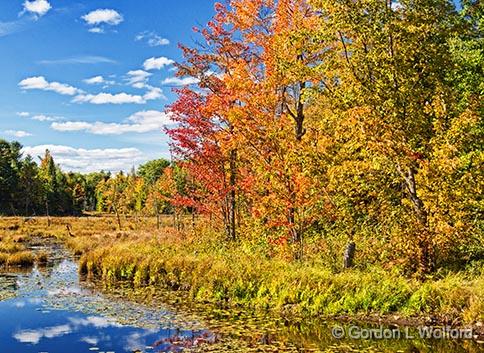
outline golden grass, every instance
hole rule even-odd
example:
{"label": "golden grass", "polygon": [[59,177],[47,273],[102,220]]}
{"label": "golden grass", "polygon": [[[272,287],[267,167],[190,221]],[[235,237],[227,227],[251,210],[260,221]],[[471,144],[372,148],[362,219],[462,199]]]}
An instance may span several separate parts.
{"label": "golden grass", "polygon": [[30,251],[23,251],[12,254],[9,255],[6,262],[6,266],[11,267],[29,267],[33,265],[35,260],[35,258],[32,252]]}
{"label": "golden grass", "polygon": [[0,267],[4,265],[5,263],[6,265],[7,260],[9,256],[9,255],[5,253],[0,253]]}
{"label": "golden grass", "polygon": [[398,271],[386,270],[376,266],[340,272],[317,256],[308,257],[304,262],[294,262],[248,242],[226,243],[219,233],[205,228],[202,220],[195,230],[188,226],[183,233],[171,227],[171,217],[163,217],[161,229],[157,229],[155,218],[122,218],[123,229],[119,230],[115,216],[97,217],[76,217],[52,218],[48,228],[46,218],[25,221],[20,218],[0,218],[0,250],[0,264],[27,264],[46,261],[45,254],[34,257],[26,251],[24,244],[36,238],[54,238],[60,240],[80,258],[80,272],[107,285],[115,285],[121,281],[130,283],[135,287],[142,288],[148,286],[166,290],[183,290],[183,294],[190,300],[202,302],[219,302],[261,308],[269,308],[308,316],[374,313],[386,314],[395,313],[405,316],[435,315],[457,319],[467,323],[484,322],[484,270],[471,275],[465,272],[449,273],[424,282],[402,276]]}
{"label": "golden grass", "polygon": [[38,265],[42,266],[47,264],[49,255],[48,254],[48,253],[44,251],[41,251],[36,254],[35,255],[35,260]]}

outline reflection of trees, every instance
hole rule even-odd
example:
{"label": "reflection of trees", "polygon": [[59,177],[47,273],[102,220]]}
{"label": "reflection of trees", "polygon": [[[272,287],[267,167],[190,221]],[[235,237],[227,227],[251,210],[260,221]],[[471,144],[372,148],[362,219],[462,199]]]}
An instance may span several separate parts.
{"label": "reflection of trees", "polygon": [[348,332],[349,326],[354,325],[365,328],[380,328],[380,325],[366,325],[362,323],[351,323],[345,324],[322,321],[316,321],[301,322],[294,324],[289,324],[282,327],[279,334],[284,337],[290,342],[297,342],[300,347],[316,347],[326,352],[330,348],[335,348],[337,352],[339,347],[344,347],[363,352],[397,352],[397,351],[417,353],[448,352],[456,353],[463,352],[477,353],[482,351],[482,347],[474,341],[443,339],[424,339],[420,338],[418,330],[413,328],[409,330],[409,334],[415,339],[405,339],[405,327],[392,327],[392,329],[399,329],[402,335],[401,339],[388,340],[380,339],[367,340],[345,339],[335,339],[332,335],[331,329],[334,325],[345,326],[345,332]]}
{"label": "reflection of trees", "polygon": [[153,348],[162,349],[162,351],[173,352],[178,352],[198,347],[201,345],[210,344],[216,343],[217,339],[216,335],[207,331],[186,331],[178,329],[169,329],[168,332],[167,337],[161,339],[157,341],[153,344]]}
{"label": "reflection of trees", "polygon": [[[203,335],[204,332],[196,331],[191,336],[175,330],[169,334],[168,338],[160,340],[158,348],[165,348],[174,351],[181,348],[196,350],[197,346],[202,343],[214,346],[214,352],[230,352],[238,350],[223,350],[227,347],[243,347],[255,352],[273,351],[282,352],[306,351],[339,352],[394,352],[399,351],[411,353],[450,352],[456,353],[463,352],[477,353],[482,351],[482,347],[474,341],[459,341],[448,339],[435,340],[420,338],[417,329],[411,329],[409,333],[416,338],[412,339],[405,339],[405,327],[392,326],[391,329],[399,329],[402,335],[402,339],[388,340],[373,340],[337,339],[333,338],[331,330],[334,325],[344,326],[347,333],[349,326],[354,325],[365,328],[377,328],[381,326],[361,323],[340,323],[319,319],[314,320],[278,317],[270,314],[254,313],[225,309],[216,309],[202,306],[196,309],[186,311],[196,311],[199,317],[204,317],[208,328],[216,334],[209,335],[208,341]],[[221,346],[222,350],[217,350],[215,347]],[[229,346],[221,344],[230,342]]]}

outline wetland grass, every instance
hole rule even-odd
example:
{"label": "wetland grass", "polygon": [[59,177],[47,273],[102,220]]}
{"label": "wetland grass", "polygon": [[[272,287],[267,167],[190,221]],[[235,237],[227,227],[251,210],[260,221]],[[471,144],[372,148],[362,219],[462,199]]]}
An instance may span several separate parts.
{"label": "wetland grass", "polygon": [[[16,263],[27,264],[36,260],[25,251],[24,244],[34,239],[53,238],[63,242],[72,252],[80,257],[79,270],[82,275],[108,288],[127,284],[140,290],[177,291],[187,300],[199,303],[208,303],[275,311],[280,313],[306,317],[349,316],[365,315],[434,318],[442,322],[472,324],[484,322],[484,272],[481,264],[468,271],[439,273],[425,281],[406,276],[397,269],[386,269],[377,265],[344,270],[328,266],[328,260],[319,256],[308,257],[303,261],[290,261],[286,258],[268,253],[266,249],[242,242],[226,243],[216,234],[208,232],[202,227],[181,232],[170,226],[171,222],[169,218],[164,219],[160,231],[156,225],[156,219],[124,219],[125,228],[119,231],[115,217],[52,218],[49,228],[45,219],[39,218],[35,222],[23,223],[21,219],[0,220],[0,227],[4,232],[0,248],[9,251],[18,250],[19,255],[10,260],[11,253],[0,251],[0,263]],[[11,230],[5,231],[5,225],[11,223],[20,225]],[[23,243],[13,242],[21,236],[25,237]],[[37,255],[37,262],[45,260],[44,255]],[[70,231],[65,231],[68,223]]]}
{"label": "wetland grass", "polygon": [[19,267],[23,268],[26,267],[30,267],[34,264],[35,260],[35,257],[31,251],[21,251],[9,255],[6,262],[6,266],[9,267]]}

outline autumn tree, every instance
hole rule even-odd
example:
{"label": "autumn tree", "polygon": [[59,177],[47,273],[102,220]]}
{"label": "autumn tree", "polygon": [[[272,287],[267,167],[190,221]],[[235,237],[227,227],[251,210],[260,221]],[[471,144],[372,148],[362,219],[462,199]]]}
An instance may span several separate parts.
{"label": "autumn tree", "polygon": [[[236,240],[236,223],[238,182],[240,178],[238,174],[240,161],[234,124],[234,112],[242,103],[236,87],[230,85],[229,77],[234,78],[241,63],[252,63],[256,56],[253,45],[239,38],[238,28],[232,22],[234,13],[227,6],[216,3],[216,14],[206,27],[198,29],[204,41],[199,48],[182,47],[185,59],[184,63],[180,64],[178,76],[190,76],[198,80],[198,89],[184,88],[177,91],[179,98],[170,108],[173,120],[178,123],[178,127],[168,130],[173,142],[173,151],[182,160],[186,162],[185,167],[194,182],[199,184],[198,191],[202,194],[194,195],[193,204],[201,213],[209,213],[220,216],[224,225],[227,237]],[[268,1],[243,2],[247,13],[240,19],[251,21],[252,10],[262,8]],[[232,2],[233,6],[243,8],[242,2]],[[205,201],[200,203],[196,199]]]}
{"label": "autumn tree", "polygon": [[[461,35],[456,12],[451,2],[440,0],[387,2],[370,0],[357,2],[339,1],[311,1],[321,14],[320,37],[325,39],[327,48],[333,48],[320,68],[324,76],[333,78],[333,85],[327,88],[322,87],[320,96],[332,111],[328,118],[337,121],[333,126],[346,128],[340,153],[345,150],[349,152],[346,156],[349,176],[360,170],[359,177],[362,181],[356,192],[384,200],[388,214],[398,215],[392,226],[405,236],[401,243],[410,259],[417,253],[415,260],[422,273],[429,273],[435,266],[436,256],[456,237],[449,232],[455,219],[445,227],[439,214],[449,213],[448,205],[432,206],[435,200],[452,191],[442,189],[442,182],[458,170],[438,173],[448,163],[439,157],[445,149],[438,141],[449,143],[449,134],[463,123],[467,129],[476,129],[481,118],[457,106],[452,83],[446,79],[454,67],[450,44],[455,37]],[[386,180],[384,189],[379,189],[378,180]],[[465,152],[454,144],[455,155]],[[339,195],[346,192],[340,188],[334,188]],[[355,201],[353,195],[347,193],[349,201]],[[479,174],[479,169],[471,168],[470,172]],[[382,175],[381,179],[373,179],[373,175]],[[458,138],[466,138],[463,134],[458,133]],[[459,193],[457,186],[451,193]],[[429,170],[431,164],[437,169]]]}

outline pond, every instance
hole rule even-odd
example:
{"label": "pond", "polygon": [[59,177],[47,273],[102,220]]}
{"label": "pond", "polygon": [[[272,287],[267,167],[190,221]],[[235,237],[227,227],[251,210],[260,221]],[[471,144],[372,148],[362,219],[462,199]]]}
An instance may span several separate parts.
{"label": "pond", "polygon": [[[417,330],[411,330],[407,337],[363,339],[335,338],[333,329],[341,327],[346,337],[354,325],[322,321],[310,321],[296,322],[264,315],[251,314],[243,310],[227,310],[212,308],[189,310],[178,310],[169,304],[144,305],[104,293],[79,279],[77,261],[61,248],[57,247],[50,252],[56,255],[53,261],[47,266],[23,272],[0,272],[0,352],[40,353],[120,352],[309,352],[476,352],[484,350],[484,345],[473,340],[421,338]],[[365,326],[360,328],[360,334],[380,327]],[[408,333],[402,328],[397,329],[403,336]]]}

